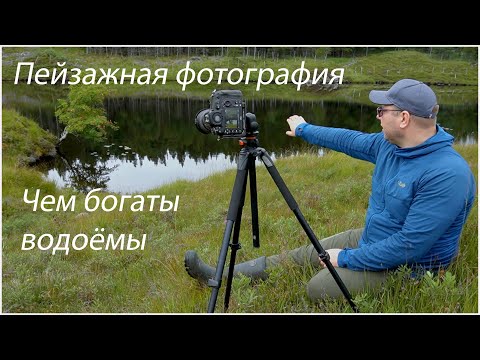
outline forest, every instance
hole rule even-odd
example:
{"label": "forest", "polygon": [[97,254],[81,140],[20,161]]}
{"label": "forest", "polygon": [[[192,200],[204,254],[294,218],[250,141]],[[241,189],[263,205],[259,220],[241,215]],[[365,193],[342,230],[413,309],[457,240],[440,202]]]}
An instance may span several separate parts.
{"label": "forest", "polygon": [[[294,47],[227,47],[223,46],[215,47],[183,47],[87,47],[85,52],[99,54],[129,56],[153,56],[157,57],[172,56],[228,56],[232,57],[243,56],[251,56],[255,58],[260,58],[281,59],[295,57],[311,58],[316,59],[334,57],[361,57],[393,50],[394,51],[410,50],[413,48],[407,47]],[[422,52],[441,60],[456,60],[477,61],[477,47],[415,47],[416,51]]]}

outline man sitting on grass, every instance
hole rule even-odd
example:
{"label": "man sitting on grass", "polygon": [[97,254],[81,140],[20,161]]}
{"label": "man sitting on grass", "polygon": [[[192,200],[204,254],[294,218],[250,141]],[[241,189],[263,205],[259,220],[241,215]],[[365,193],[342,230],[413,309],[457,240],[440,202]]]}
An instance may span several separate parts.
{"label": "man sitting on grass", "polygon": [[[364,228],[346,231],[323,239],[319,242],[329,255],[332,264],[347,288],[353,293],[380,285],[386,278],[388,271],[407,264],[416,275],[427,270],[436,271],[449,265],[458,253],[460,235],[474,201],[476,184],[474,177],[467,163],[452,147],[454,138],[437,125],[436,119],[439,108],[435,94],[431,88],[422,82],[410,79],[401,79],[386,91],[372,90],[369,95],[371,101],[382,106],[377,108],[376,118],[380,121],[383,132],[368,134],[357,131],[319,126],[307,123],[301,116],[293,115],[287,119],[290,128],[286,135],[300,137],[310,143],[342,152],[355,158],[368,161],[375,164],[369,201]],[[282,254],[262,257],[236,265],[234,273],[264,279],[268,276],[265,269],[281,263],[285,257],[300,265],[310,264],[321,270],[309,281],[307,288],[309,298],[315,301],[326,296],[337,298],[343,295],[329,271],[320,260],[313,245],[306,245]],[[202,262],[195,251],[185,253],[185,264],[188,274],[204,283],[215,276],[215,269]]]}

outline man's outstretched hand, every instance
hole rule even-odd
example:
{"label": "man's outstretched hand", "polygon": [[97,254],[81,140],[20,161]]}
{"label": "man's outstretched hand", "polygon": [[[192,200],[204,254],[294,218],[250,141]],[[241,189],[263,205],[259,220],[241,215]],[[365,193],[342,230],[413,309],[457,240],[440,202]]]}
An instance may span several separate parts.
{"label": "man's outstretched hand", "polygon": [[303,123],[307,123],[306,122],[302,116],[296,115],[291,115],[287,120],[288,123],[290,127],[290,131],[286,131],[286,135],[293,137],[295,137],[295,133],[297,126]]}

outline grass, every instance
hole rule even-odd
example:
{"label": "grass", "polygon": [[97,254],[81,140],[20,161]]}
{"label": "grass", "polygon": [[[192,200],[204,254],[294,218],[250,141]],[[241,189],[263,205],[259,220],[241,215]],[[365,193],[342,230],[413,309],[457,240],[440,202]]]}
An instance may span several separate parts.
{"label": "grass", "polygon": [[[211,289],[201,286],[188,276],[183,265],[183,257],[186,250],[194,248],[207,263],[216,264],[224,229],[224,223],[236,171],[232,170],[216,174],[197,182],[181,181],[149,191],[142,195],[165,195],[168,200],[180,196],[178,212],[141,211],[86,212],[83,207],[84,195],[69,189],[60,189],[44,179],[40,173],[21,164],[18,160],[25,152],[8,148],[3,154],[2,200],[3,210],[2,246],[3,256],[3,313],[205,313]],[[276,166],[319,239],[344,230],[363,226],[373,165],[330,151],[322,158],[307,150],[304,154],[276,159]],[[416,281],[410,279],[406,268],[391,274],[383,289],[367,291],[354,297],[362,312],[387,313],[405,312],[410,313],[476,313],[478,308],[478,208],[476,202],[462,234],[459,258],[445,272],[437,276],[427,276]],[[243,277],[234,279],[230,311],[238,313],[308,313],[315,312],[346,313],[352,311],[344,299],[314,304],[307,299],[306,285],[315,270],[288,266],[272,268],[268,281],[252,284]],[[240,239],[243,246],[237,255],[237,262],[264,255],[271,255],[309,242],[266,170],[263,166],[257,168],[258,201],[261,249],[251,247],[251,215],[248,195],[245,206]],[[123,233],[138,239],[145,233],[147,238],[145,250],[94,250],[90,248],[52,254],[52,250],[21,250],[23,234],[52,234],[55,239],[61,234],[86,234],[90,239],[100,227],[117,239]],[[76,211],[32,211],[32,206],[23,202],[23,189],[40,189],[42,197],[48,194],[68,198],[76,196]],[[467,159],[475,175],[478,168],[478,145],[455,147]],[[18,114],[3,111],[4,124],[11,118],[23,121]],[[4,125],[3,138],[9,137],[14,129]],[[223,301],[224,286],[220,289],[218,305]]]}
{"label": "grass", "polygon": [[2,112],[2,151],[8,158],[13,159],[20,165],[24,165],[29,163],[44,156],[55,155],[55,149],[56,137],[50,133],[42,129],[32,120],[22,116],[13,110],[4,109]]}

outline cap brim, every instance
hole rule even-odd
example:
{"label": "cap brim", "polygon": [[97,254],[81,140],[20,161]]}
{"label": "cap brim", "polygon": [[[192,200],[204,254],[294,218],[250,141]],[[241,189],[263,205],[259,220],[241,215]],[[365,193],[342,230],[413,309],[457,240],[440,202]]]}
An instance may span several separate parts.
{"label": "cap brim", "polygon": [[392,104],[392,102],[388,99],[386,95],[387,91],[373,90],[369,93],[369,99],[374,103],[383,105]]}

